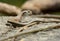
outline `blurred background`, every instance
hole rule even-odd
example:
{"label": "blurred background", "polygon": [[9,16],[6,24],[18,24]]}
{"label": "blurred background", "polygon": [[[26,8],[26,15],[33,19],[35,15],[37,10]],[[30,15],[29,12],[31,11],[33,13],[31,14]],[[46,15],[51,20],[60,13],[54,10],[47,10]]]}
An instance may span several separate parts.
{"label": "blurred background", "polygon": [[0,2],[2,2],[10,4],[15,5],[20,7],[26,0],[0,0]]}
{"label": "blurred background", "polygon": [[[0,0],[0,2],[8,3],[9,4],[14,5],[19,7],[26,1],[28,0]],[[0,16],[6,16],[6,14],[1,14],[0,12]]]}
{"label": "blurred background", "polygon": [[[0,0],[0,2],[8,3],[9,4],[14,5],[20,7],[23,3],[27,1],[28,0]],[[54,12],[51,14],[59,14],[60,16],[60,12]],[[0,14],[0,16],[5,15],[7,14]]]}

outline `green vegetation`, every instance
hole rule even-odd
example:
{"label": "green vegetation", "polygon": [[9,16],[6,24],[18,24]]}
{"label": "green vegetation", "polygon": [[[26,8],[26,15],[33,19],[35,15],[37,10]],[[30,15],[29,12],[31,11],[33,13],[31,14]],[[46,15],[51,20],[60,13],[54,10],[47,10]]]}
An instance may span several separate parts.
{"label": "green vegetation", "polygon": [[[27,0],[0,0],[0,2],[8,3],[9,4],[14,5],[19,7]],[[5,15],[6,17],[6,14],[4,14],[0,13],[0,16]]]}
{"label": "green vegetation", "polygon": [[0,2],[4,2],[10,4],[18,6],[20,6],[27,0],[0,0]]}

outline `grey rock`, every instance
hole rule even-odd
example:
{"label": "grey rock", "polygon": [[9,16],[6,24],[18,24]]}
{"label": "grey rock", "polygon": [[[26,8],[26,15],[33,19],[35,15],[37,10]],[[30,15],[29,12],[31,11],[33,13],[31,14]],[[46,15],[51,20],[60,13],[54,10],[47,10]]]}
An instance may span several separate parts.
{"label": "grey rock", "polygon": [[[14,38],[11,38],[3,41],[60,41],[60,28],[58,29],[53,29],[40,31],[35,32],[31,33],[23,34]],[[1,17],[0,18],[0,41],[7,37],[14,36],[18,30],[19,29],[13,28],[12,28],[8,26],[4,25],[6,24],[8,19],[12,17],[7,17],[9,16],[5,17],[7,16],[3,16]],[[43,28],[56,25],[60,24],[60,23],[43,23],[36,25],[32,26],[27,29],[22,31],[23,32],[28,32],[29,31],[38,29],[43,27]],[[21,21],[21,22],[25,22],[28,23],[32,20],[30,19],[34,19],[30,17],[27,18],[26,16],[27,19],[23,18]],[[56,19],[59,20],[60,20],[60,19]],[[26,20],[28,19],[28,21]],[[23,20],[24,20],[25,21],[23,21]]]}

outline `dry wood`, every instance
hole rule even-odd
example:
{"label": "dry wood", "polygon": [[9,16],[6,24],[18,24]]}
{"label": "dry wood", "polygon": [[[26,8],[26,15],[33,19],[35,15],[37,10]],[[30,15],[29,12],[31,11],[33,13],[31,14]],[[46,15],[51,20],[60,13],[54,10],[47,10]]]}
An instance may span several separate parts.
{"label": "dry wood", "polygon": [[[15,24],[15,26],[18,26],[18,25],[21,26],[21,25],[27,25],[32,22],[36,21],[35,22],[52,23],[52,22],[55,22],[55,23],[60,23],[60,19],[54,19],[54,18],[37,18],[40,17],[40,15],[34,16],[32,15],[32,17],[34,17],[34,19],[29,22],[29,23],[19,23],[19,19],[18,19],[19,17],[18,18],[16,18],[17,19],[17,21],[16,20],[14,21],[14,19],[11,20],[8,20],[9,21],[9,23],[12,23]],[[21,16],[20,19],[21,19],[22,15]],[[44,15],[42,15],[43,17]],[[35,18],[35,17],[37,17]],[[15,18],[15,17],[14,17]]]}
{"label": "dry wood", "polygon": [[24,41],[25,39],[24,38],[19,41]]}
{"label": "dry wood", "polygon": [[[51,15],[47,14],[49,15],[36,15],[37,16],[35,17],[44,18],[55,18],[60,19],[60,15]],[[32,16],[36,16],[34,15],[32,15]]]}
{"label": "dry wood", "polygon": [[[56,23],[60,23],[60,19],[48,18],[40,18],[33,16],[35,17],[31,19],[33,20],[30,21],[30,23],[36,21],[34,22],[38,22],[49,23],[55,22]],[[29,19],[28,20],[29,22]]]}
{"label": "dry wood", "polygon": [[28,27],[35,24],[37,24],[37,22],[32,22],[34,23],[29,23],[29,24],[25,26],[20,28],[17,32],[21,32],[22,30],[30,28]]}
{"label": "dry wood", "polygon": [[17,34],[16,34],[13,36],[7,37],[0,40],[1,41],[6,40],[10,38],[16,37],[24,34],[32,33],[37,31],[41,31],[54,28],[60,28],[60,24],[56,24],[56,25],[46,27],[37,29],[32,30],[25,32],[21,32]]}

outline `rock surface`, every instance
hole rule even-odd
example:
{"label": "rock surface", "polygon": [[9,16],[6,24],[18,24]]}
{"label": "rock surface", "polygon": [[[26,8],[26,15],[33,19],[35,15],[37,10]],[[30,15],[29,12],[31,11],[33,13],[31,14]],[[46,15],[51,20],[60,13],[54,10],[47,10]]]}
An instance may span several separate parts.
{"label": "rock surface", "polygon": [[[6,16],[2,16],[0,17],[0,41],[60,41],[60,28],[59,29],[48,29],[48,30],[44,30],[44,28],[51,27],[56,25],[60,25],[60,23],[56,23],[54,22],[53,23],[51,22],[51,23],[43,23],[42,22],[37,25],[37,24],[36,24],[28,28],[28,29],[24,30],[22,32],[18,32],[18,33],[22,33],[22,32],[29,32],[29,31],[38,30],[38,31],[32,32],[32,33],[21,34],[21,35],[12,38],[9,38],[10,36],[13,36],[17,34],[17,32],[19,30],[20,27],[14,28],[12,26],[9,27],[9,26],[4,25],[6,24],[8,19],[12,17],[8,17],[8,16],[6,17]],[[25,17],[21,20],[21,22],[27,23],[27,24],[30,23],[31,21],[36,20],[38,19],[39,20],[40,19],[41,20],[41,19],[44,20],[44,18],[33,18],[33,17],[29,17],[29,16]],[[50,19],[49,18],[46,18],[47,20],[50,20],[51,19],[52,21],[53,19],[50,18]],[[10,39],[2,40],[6,38],[9,38]],[[54,20],[59,20],[60,21],[60,19],[54,19]],[[40,31],[40,29],[42,29],[43,28],[43,30]],[[28,17],[28,18],[27,17]],[[38,29],[39,29],[39,30]]]}

